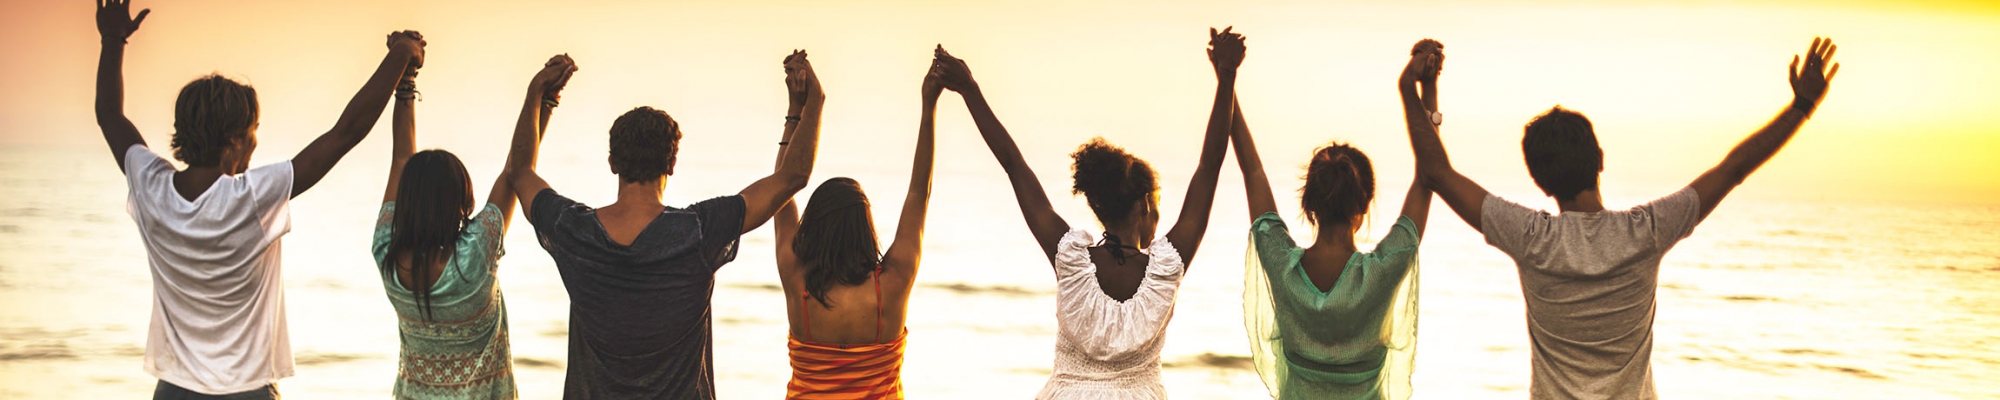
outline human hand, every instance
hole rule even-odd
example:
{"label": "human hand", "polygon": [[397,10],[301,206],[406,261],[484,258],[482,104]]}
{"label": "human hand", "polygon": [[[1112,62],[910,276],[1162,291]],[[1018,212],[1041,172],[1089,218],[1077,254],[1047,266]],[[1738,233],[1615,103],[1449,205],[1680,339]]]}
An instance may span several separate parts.
{"label": "human hand", "polygon": [[1225,74],[1234,74],[1243,60],[1246,50],[1243,43],[1245,36],[1231,32],[1234,26],[1225,28],[1219,32],[1212,27],[1210,31],[1211,39],[1209,43],[1208,55],[1218,75]]}
{"label": "human hand", "polygon": [[921,93],[927,104],[934,103],[940,96],[944,88],[942,69],[942,62],[938,60],[934,59],[929,68],[922,82]]}
{"label": "human hand", "polygon": [[130,15],[129,10],[130,0],[97,0],[96,24],[102,41],[107,44],[114,43],[123,44],[135,32],[146,17],[150,13],[150,9],[142,9],[135,18]]}
{"label": "human hand", "polygon": [[574,72],[578,70],[574,60],[565,53],[553,56],[545,63],[544,67],[531,79],[530,88],[541,90],[544,97],[557,96],[563,89]]}
{"label": "human hand", "polygon": [[1837,47],[1830,38],[1820,38],[1816,37],[1804,59],[1803,68],[1800,64],[1801,59],[1796,55],[1790,67],[1790,80],[1795,96],[1792,108],[1809,113],[1814,111],[1823,98],[1831,81],[1839,70],[1839,63],[1832,63],[1830,71],[1827,67]]}
{"label": "human hand", "polygon": [[796,50],[784,60],[784,68],[786,75],[786,85],[794,104],[801,104],[814,99],[824,100],[824,91],[808,58],[807,52],[803,50]]}
{"label": "human hand", "polygon": [[1441,71],[1444,58],[1442,50],[1444,46],[1440,42],[1430,39],[1422,39],[1414,45],[1411,52],[1411,59],[1404,72],[1404,79],[1416,82],[1421,82],[1427,85],[1434,84]]}
{"label": "human hand", "polygon": [[423,66],[424,54],[424,49],[427,43],[419,32],[412,30],[405,30],[389,33],[387,39],[387,45],[392,54],[400,53],[408,55],[411,59],[405,73],[412,73]]}
{"label": "human hand", "polygon": [[975,92],[978,88],[978,84],[973,78],[968,66],[964,60],[952,56],[939,45],[934,50],[934,69],[939,77],[939,81],[943,88],[962,93],[971,90]]}

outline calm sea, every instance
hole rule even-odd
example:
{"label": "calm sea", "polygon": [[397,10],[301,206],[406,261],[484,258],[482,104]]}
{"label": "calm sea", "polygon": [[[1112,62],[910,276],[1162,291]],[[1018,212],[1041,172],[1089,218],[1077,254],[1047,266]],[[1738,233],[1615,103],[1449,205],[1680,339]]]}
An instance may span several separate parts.
{"label": "calm sea", "polygon": [[[1659,394],[1672,398],[2000,398],[2000,232],[2000,207],[1732,200],[1668,256],[1662,272],[1653,361]],[[134,398],[149,395],[155,380],[140,369],[150,303],[150,279],[136,231],[124,210],[124,185],[102,148],[17,147],[0,150],[0,398]],[[1031,242],[1004,182],[980,159],[966,168],[940,168],[920,286],[911,302],[905,384],[913,398],[1016,399],[1033,397],[1050,373],[1055,328],[1052,272]],[[353,159],[294,204],[294,231],[284,240],[286,290],[297,376],[279,383],[287,399],[381,398],[389,391],[395,371],[395,321],[366,248],[382,184],[383,163],[371,154]],[[1525,397],[1529,356],[1520,289],[1511,263],[1438,205],[1424,249],[1417,396],[1432,399]],[[1202,254],[1191,263],[1165,349],[1167,391],[1177,398],[1260,399],[1266,390],[1247,366],[1240,301],[1246,221],[1238,188],[1224,188]],[[714,303],[716,378],[723,398],[780,398],[788,376],[783,305],[771,261],[769,228],[746,235],[739,259],[721,270]],[[499,275],[509,306],[517,380],[524,399],[559,397],[565,364],[567,293],[524,221],[516,219]],[[595,205],[611,199],[612,179],[594,156],[547,156],[544,169],[559,189]],[[683,164],[667,195],[675,205],[732,192],[764,171],[746,165],[725,169]],[[893,173],[854,175],[874,191],[882,231],[891,229],[906,177]],[[498,159],[467,157],[482,195]],[[1075,225],[1088,224],[1079,201],[1057,192],[1051,195]],[[1064,178],[1055,165],[1040,166],[1045,182]],[[1399,199],[1401,183],[1383,183],[1387,201]],[[1179,185],[1168,186],[1169,211],[1178,209]],[[1379,235],[1389,225],[1378,215],[1367,236]],[[373,143],[355,151],[373,153],[386,144]]]}

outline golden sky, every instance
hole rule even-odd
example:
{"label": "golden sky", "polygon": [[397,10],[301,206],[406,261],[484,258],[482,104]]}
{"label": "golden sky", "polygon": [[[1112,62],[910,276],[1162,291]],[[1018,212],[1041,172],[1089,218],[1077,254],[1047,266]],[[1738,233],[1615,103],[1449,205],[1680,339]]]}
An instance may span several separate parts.
{"label": "golden sky", "polygon": [[[1375,160],[1385,193],[1397,198],[1409,175],[1410,158],[1393,84],[1412,42],[1428,36],[1445,42],[1448,59],[1441,82],[1444,137],[1458,167],[1499,194],[1539,198],[1519,159],[1520,126],[1556,103],[1591,116],[1607,154],[1604,188],[1614,204],[1669,192],[1691,180],[1788,104],[1785,66],[1817,36],[1834,37],[1843,69],[1816,118],[1739,193],[1756,197],[2000,203],[2000,36],[2000,2],[1589,2],[1573,1],[1376,3],[1270,2],[1125,2],[997,1],[952,3],[879,1],[850,3],[761,1],[702,3],[635,1],[378,1],[301,2],[136,0],[154,12],[131,41],[126,62],[127,112],[157,148],[167,143],[174,93],[187,81],[212,70],[257,86],[264,106],[258,163],[282,160],[326,128],[384,52],[382,36],[393,29],[420,29],[430,42],[419,121],[424,147],[449,147],[472,163],[498,163],[527,79],[551,53],[569,52],[582,66],[551,126],[548,157],[602,157],[604,132],[617,113],[645,104],[671,112],[687,130],[682,168],[768,165],[785,104],[779,61],[791,48],[808,48],[829,92],[822,169],[905,171],[916,121],[918,85],[934,43],[968,60],[999,114],[1052,189],[1066,185],[1066,153],[1099,134],[1158,164],[1171,194],[1192,166],[1215,81],[1202,52],[1207,27],[1233,25],[1250,38],[1238,92],[1279,188],[1286,188],[1313,146],[1332,140],[1353,141]],[[7,49],[0,89],[0,145],[103,146],[90,113],[97,42],[89,1],[6,1],[0,14],[0,45]],[[997,173],[956,96],[947,95],[939,113],[943,170]],[[350,157],[379,158],[387,146],[386,114],[380,129]]]}

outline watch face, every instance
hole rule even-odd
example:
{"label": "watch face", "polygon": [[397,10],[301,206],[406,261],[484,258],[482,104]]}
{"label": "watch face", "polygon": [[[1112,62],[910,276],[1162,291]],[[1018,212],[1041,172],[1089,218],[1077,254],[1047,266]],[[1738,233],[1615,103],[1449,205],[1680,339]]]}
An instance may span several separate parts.
{"label": "watch face", "polygon": [[1441,125],[1443,117],[1441,113],[1433,111],[1429,115],[1431,122],[1435,125]]}

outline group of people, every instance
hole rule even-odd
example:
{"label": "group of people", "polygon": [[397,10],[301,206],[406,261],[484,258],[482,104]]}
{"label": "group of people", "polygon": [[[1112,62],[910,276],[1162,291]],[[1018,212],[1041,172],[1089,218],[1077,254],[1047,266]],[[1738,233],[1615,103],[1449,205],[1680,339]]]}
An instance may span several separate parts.
{"label": "group of people", "polygon": [[1053,372],[1038,399],[1165,399],[1159,358],[1181,280],[1202,242],[1227,146],[1233,145],[1246,187],[1251,243],[1246,259],[1245,320],[1257,370],[1276,399],[1408,398],[1416,338],[1417,259],[1433,195],[1516,263],[1527,305],[1534,398],[1653,398],[1650,358],[1658,271],[1662,256],[1706,217],[1729,192],[1782,147],[1817,107],[1835,71],[1832,42],[1819,40],[1790,68],[1795,98],[1776,118],[1681,191],[1629,209],[1606,209],[1597,191],[1603,156],[1587,118],[1558,106],[1527,123],[1521,145],[1530,175],[1561,212],[1548,214],[1494,196],[1452,168],[1439,136],[1438,82],[1444,58],[1441,42],[1420,40],[1397,80],[1417,172],[1389,234],[1365,252],[1354,241],[1376,193],[1375,171],[1364,151],[1338,141],[1315,150],[1299,194],[1314,240],[1301,246],[1282,217],[1233,86],[1245,51],[1243,35],[1211,29],[1208,53],[1218,82],[1198,161],[1176,222],[1161,235],[1158,175],[1147,162],[1098,137],[1073,152],[1073,194],[1082,194],[1102,229],[1093,233],[1060,217],[964,62],[939,47],[921,86],[922,105],[912,175],[893,239],[885,251],[878,244],[869,199],[856,180],[834,177],[817,186],[801,211],[793,200],[812,176],[825,93],[804,50],[783,58],[790,103],[772,173],[733,194],[678,207],[663,204],[663,186],[675,171],[681,130],[666,112],[641,106],[617,118],[610,129],[608,165],[619,181],[615,203],[595,208],[564,197],[536,172],[539,143],[577,62],[557,54],[528,82],[505,165],[482,204],[460,159],[445,150],[415,151],[415,82],[427,42],[414,30],[388,34],[388,53],[330,130],[287,161],[250,169],[259,116],[255,89],[221,76],[205,76],[183,87],[176,102],[171,155],[187,167],[177,168],[154,152],[123,113],[121,63],[126,41],[148,14],[129,15],[129,0],[99,0],[97,16],[103,47],[98,71],[97,120],[129,187],[129,208],[148,252],[154,299],[144,363],[160,399],[278,398],[275,380],[293,375],[282,286],[281,237],[290,230],[289,200],[311,189],[392,108],[392,162],[371,245],[382,285],[398,317],[401,348],[393,395],[398,398],[515,398],[505,304],[496,281],[502,245],[517,200],[571,297],[565,398],[714,398],[710,303],[716,270],[736,258],[741,235],[773,220],[777,263],[790,329],[791,399],[900,398],[906,311],[920,263],[933,172],[935,105],[946,90],[960,94],[985,142],[1006,172],[1030,232],[1055,272],[1058,328]]}

